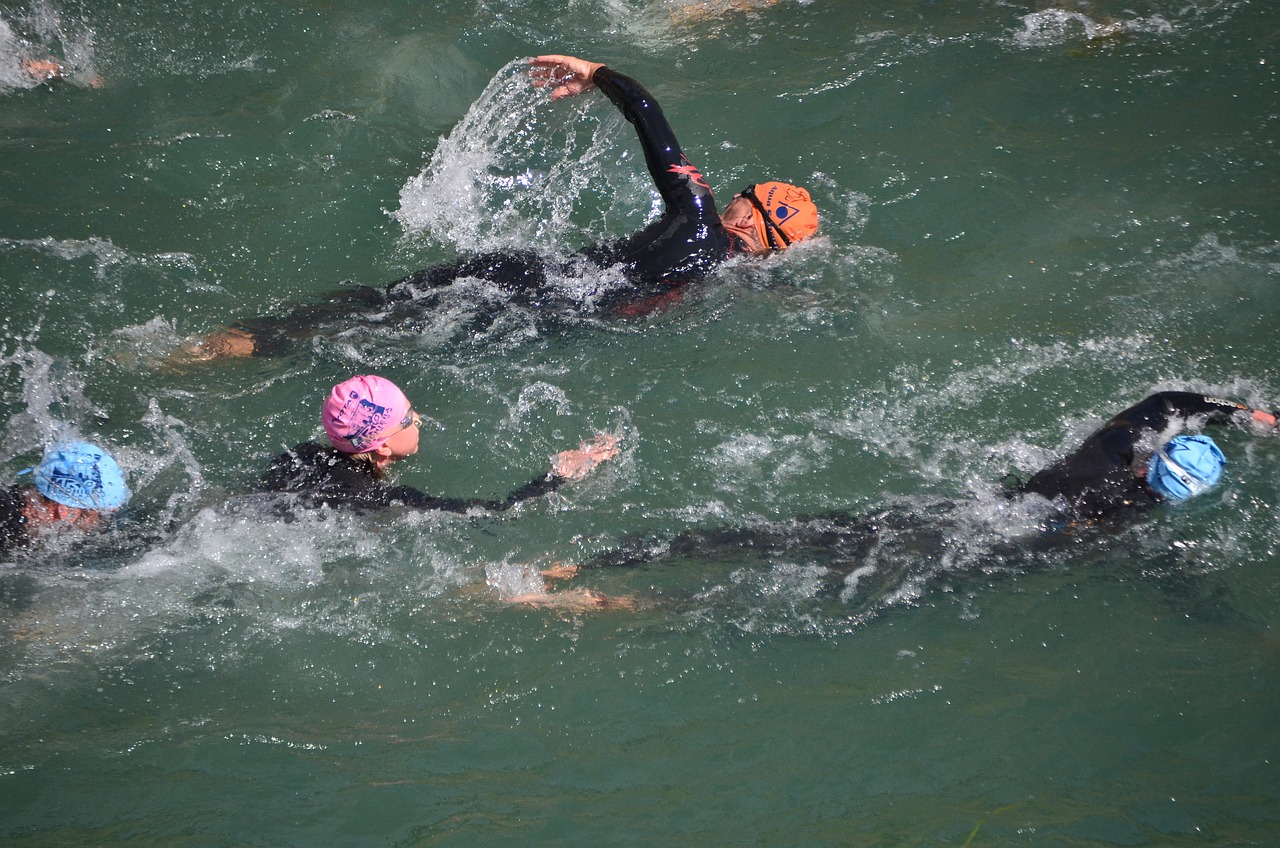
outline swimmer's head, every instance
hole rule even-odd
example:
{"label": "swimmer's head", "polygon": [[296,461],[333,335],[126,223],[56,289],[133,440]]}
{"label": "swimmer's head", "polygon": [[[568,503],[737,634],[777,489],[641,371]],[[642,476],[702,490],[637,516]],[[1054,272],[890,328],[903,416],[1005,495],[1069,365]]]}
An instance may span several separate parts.
{"label": "swimmer's head", "polygon": [[382,448],[394,435],[414,425],[416,419],[408,399],[393,382],[378,376],[369,375],[353,377],[334,386],[322,407],[322,425],[332,445],[343,453],[360,454]]}
{"label": "swimmer's head", "polygon": [[56,445],[47,450],[39,466],[20,473],[33,473],[35,489],[44,497],[59,504],[80,509],[100,511],[114,510],[126,505],[131,495],[120,467],[110,455],[94,445],[82,442],[68,442]]}
{"label": "swimmer's head", "polygon": [[818,211],[807,190],[801,187],[781,182],[766,182],[749,186],[741,191],[726,208],[726,217],[740,200],[747,201],[752,220],[751,227],[761,248],[771,252],[783,250],[817,232],[819,221]]}
{"label": "swimmer's head", "polygon": [[1153,490],[1169,500],[1180,501],[1204,492],[1218,481],[1226,461],[1222,452],[1210,437],[1202,435],[1176,436],[1155,452],[1148,463],[1147,481]]}

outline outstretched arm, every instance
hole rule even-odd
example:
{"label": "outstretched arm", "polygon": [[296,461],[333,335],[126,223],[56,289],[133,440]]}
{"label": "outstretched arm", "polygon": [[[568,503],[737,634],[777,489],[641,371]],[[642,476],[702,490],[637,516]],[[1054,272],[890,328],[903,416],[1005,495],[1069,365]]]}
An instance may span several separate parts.
{"label": "outstretched arm", "polygon": [[582,442],[578,448],[561,452],[556,457],[548,473],[527,483],[501,500],[493,499],[438,498],[419,494],[420,499],[404,501],[415,508],[460,512],[467,512],[473,509],[481,509],[494,512],[503,512],[526,500],[542,496],[554,491],[567,482],[577,481],[585,477],[600,463],[616,456],[619,451],[620,438],[606,433],[597,435],[591,440]]}
{"label": "outstretched arm", "polygon": [[1210,423],[1225,423],[1231,420],[1247,419],[1274,430],[1278,423],[1276,414],[1227,400],[1190,392],[1167,391],[1152,395],[1113,418],[1111,423],[1122,423],[1132,427],[1143,427],[1162,432],[1170,423],[1183,421],[1194,416],[1205,415]]}
{"label": "outstretched arm", "polygon": [[533,593],[501,599],[506,603],[583,612],[611,609],[634,610],[637,606],[634,598],[630,596],[608,596],[590,589],[581,588],[557,592]]}
{"label": "outstretched arm", "polygon": [[695,220],[706,218],[718,222],[709,186],[696,166],[690,164],[655,98],[636,80],[602,64],[564,55],[544,55],[530,60],[533,85],[537,87],[552,87],[552,100],[576,95],[598,86],[636,129],[652,179],[668,208],[681,210]]}

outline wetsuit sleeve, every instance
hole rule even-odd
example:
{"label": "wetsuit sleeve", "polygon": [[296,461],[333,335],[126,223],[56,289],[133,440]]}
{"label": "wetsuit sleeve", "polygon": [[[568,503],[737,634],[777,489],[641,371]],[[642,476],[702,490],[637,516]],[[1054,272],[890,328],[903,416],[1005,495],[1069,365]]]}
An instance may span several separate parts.
{"label": "wetsuit sleeve", "polygon": [[390,502],[398,501],[413,508],[463,513],[478,509],[493,512],[504,512],[521,502],[547,494],[557,489],[566,482],[565,478],[555,474],[548,474],[531,481],[512,492],[504,499],[485,499],[443,498],[430,496],[409,487],[384,487]]}
{"label": "wetsuit sleeve", "polygon": [[253,341],[253,357],[269,357],[282,355],[292,351],[298,342],[312,337],[330,326],[343,326],[350,322],[352,316],[370,313],[385,305],[387,298],[382,290],[360,285],[351,288],[334,291],[315,302],[299,305],[283,316],[264,316],[242,320],[233,325],[233,329],[250,334]]}
{"label": "wetsuit sleeve", "polygon": [[1207,423],[1224,424],[1238,417],[1242,419],[1251,415],[1255,411],[1244,405],[1195,393],[1170,391],[1154,394],[1120,413],[1112,419],[1109,425],[1126,426],[1135,430],[1145,429],[1160,432],[1174,422],[1179,423],[1196,416],[1206,416]]}
{"label": "wetsuit sleeve", "polygon": [[650,93],[634,79],[607,67],[600,67],[593,76],[593,82],[615,105],[637,131],[649,172],[662,198],[669,208],[679,208],[700,217],[708,209],[714,212],[714,203],[710,188],[697,168],[689,163],[659,105]]}
{"label": "wetsuit sleeve", "polygon": [[1084,458],[1098,450],[1105,459],[1105,465],[1112,468],[1128,467],[1134,461],[1136,446],[1147,434],[1163,432],[1172,425],[1180,425],[1193,417],[1204,416],[1207,424],[1228,424],[1236,414],[1247,415],[1251,410],[1243,405],[1195,393],[1168,391],[1154,394],[1118,414],[1088,440],[1076,455],[1067,459],[1067,463],[1082,467],[1088,464]]}

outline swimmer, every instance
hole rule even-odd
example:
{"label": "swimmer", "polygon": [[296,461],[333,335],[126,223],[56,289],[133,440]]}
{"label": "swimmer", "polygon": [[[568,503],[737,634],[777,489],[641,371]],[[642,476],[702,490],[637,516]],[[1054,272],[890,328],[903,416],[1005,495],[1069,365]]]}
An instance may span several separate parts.
{"label": "swimmer", "polygon": [[[718,214],[707,179],[685,156],[656,99],[634,79],[604,65],[565,55],[541,55],[529,61],[533,86],[550,89],[552,101],[600,89],[636,129],[649,172],[665,206],[661,216],[637,234],[584,250],[563,264],[530,251],[472,256],[454,264],[425,269],[382,288],[363,287],[333,295],[319,303],[299,307],[284,317],[254,319],[209,335],[175,357],[174,364],[247,356],[268,356],[288,350],[296,340],[316,335],[323,323],[348,322],[353,314],[375,314],[382,323],[404,322],[430,308],[429,292],[449,286],[461,278],[480,278],[503,288],[517,303],[545,313],[572,312],[591,302],[593,311],[610,316],[639,316],[676,301],[684,285],[711,275],[723,262],[737,255],[763,257],[784,251],[816,233],[819,211],[805,188],[773,180],[746,186]],[[548,283],[551,277],[574,275],[575,257],[602,267],[619,266],[629,284],[620,291],[592,292],[585,299],[572,298]]]}
{"label": "swimmer", "polygon": [[389,465],[417,454],[422,420],[402,391],[390,381],[376,375],[355,376],[335,386],[322,404],[321,419],[330,446],[306,442],[279,456],[271,465],[262,484],[265,491],[297,494],[309,507],[330,506],[375,509],[396,506],[463,513],[476,509],[497,512],[505,511],[523,501],[552,492],[568,482],[583,479],[596,465],[617,455],[619,438],[605,433],[557,455],[549,471],[512,492],[504,499],[474,499],[433,497],[408,486],[392,485],[385,480]]}
{"label": "swimmer", "polygon": [[[1157,393],[1121,412],[1085,440],[1077,450],[1007,492],[1009,498],[1045,498],[1054,508],[1045,530],[1056,531],[1093,524],[1125,514],[1137,515],[1159,504],[1176,504],[1205,492],[1219,482],[1226,459],[1217,444],[1207,435],[1178,433],[1190,423],[1252,425],[1273,433],[1278,430],[1277,414],[1196,393],[1169,391]],[[564,564],[542,572],[546,577],[567,580],[583,569],[622,566],[632,567],[659,561],[705,559],[751,552],[752,556],[794,556],[799,552],[830,565],[822,590],[842,592],[852,579],[856,583],[868,562],[894,545],[903,562],[935,561],[955,531],[944,517],[956,504],[937,504],[932,521],[891,509],[860,516],[837,513],[748,528],[729,527],[687,531],[667,540],[639,539],[620,549],[603,552],[579,566]],[[890,584],[899,577],[884,572],[875,578]]]}
{"label": "swimmer", "polygon": [[104,516],[123,508],[131,494],[121,470],[113,458],[97,446],[81,442],[65,442],[49,448],[38,466],[20,471],[19,476],[32,474],[32,484],[18,484],[0,491],[0,556],[30,546],[42,537],[64,530],[90,531],[99,527]]}

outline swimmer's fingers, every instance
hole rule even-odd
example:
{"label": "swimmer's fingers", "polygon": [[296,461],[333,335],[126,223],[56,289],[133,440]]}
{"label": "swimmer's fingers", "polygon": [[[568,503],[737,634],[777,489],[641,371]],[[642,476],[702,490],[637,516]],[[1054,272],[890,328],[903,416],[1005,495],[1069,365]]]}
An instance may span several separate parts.
{"label": "swimmer's fingers", "polygon": [[597,462],[589,456],[585,450],[567,450],[557,455],[552,466],[552,473],[569,481],[579,480],[586,476]]}
{"label": "swimmer's fingers", "polygon": [[34,78],[41,80],[50,80],[61,79],[65,74],[65,67],[52,58],[43,59],[25,58],[20,63],[24,71]]}
{"label": "swimmer's fingers", "polygon": [[578,572],[578,566],[566,563],[557,563],[540,572],[544,578],[552,580],[569,580],[576,576]]}
{"label": "swimmer's fingers", "polygon": [[630,611],[635,610],[637,606],[635,598],[630,596],[608,596],[592,590],[586,590],[587,596],[596,609],[622,609]]}
{"label": "swimmer's fingers", "polygon": [[527,606],[584,612],[606,609],[635,610],[637,605],[634,598],[629,596],[610,596],[588,589],[581,589],[564,592],[526,595],[507,599],[508,603],[522,604]]}
{"label": "swimmer's fingers", "polygon": [[170,358],[170,364],[205,362],[224,359],[249,357],[254,354],[256,347],[256,340],[251,332],[235,328],[226,328],[212,333],[200,340],[188,346]]}
{"label": "swimmer's fingers", "polygon": [[584,441],[578,449],[564,451],[557,455],[552,467],[553,473],[570,481],[582,479],[600,462],[610,459],[617,455],[619,438],[611,434],[600,434],[590,441]]}
{"label": "swimmer's fingers", "polygon": [[1280,419],[1276,413],[1267,412],[1259,409],[1251,410],[1251,415],[1253,420],[1264,426],[1270,427],[1274,429],[1280,429]]}
{"label": "swimmer's fingers", "polygon": [[599,433],[592,440],[583,442],[580,446],[593,460],[598,462],[613,458],[619,453],[620,437],[610,433]]}
{"label": "swimmer's fingers", "polygon": [[530,60],[530,73],[532,84],[536,87],[552,87],[552,100],[577,95],[594,87],[592,80],[595,71],[604,65],[597,63],[592,63],[576,57],[556,54],[537,56]]}

